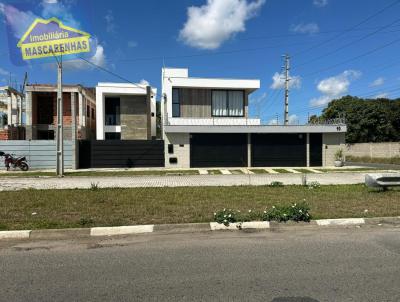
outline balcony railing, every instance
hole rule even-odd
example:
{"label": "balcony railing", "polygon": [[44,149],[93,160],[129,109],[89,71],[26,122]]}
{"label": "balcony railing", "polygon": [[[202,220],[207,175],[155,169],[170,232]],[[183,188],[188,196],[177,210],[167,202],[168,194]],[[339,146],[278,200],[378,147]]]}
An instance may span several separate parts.
{"label": "balcony railing", "polygon": [[221,118],[213,117],[211,118],[170,118],[166,121],[166,125],[173,126],[210,126],[214,125],[219,126],[256,126],[261,124],[260,119],[256,118]]}
{"label": "balcony railing", "polygon": [[[270,127],[279,126],[284,126],[280,123],[272,123],[269,121],[262,121],[258,118],[222,118],[218,117],[206,118],[184,118],[167,118],[165,121],[165,125],[170,126],[272,126]],[[347,124],[345,118],[325,119],[319,118],[308,122],[303,126],[316,126],[331,125],[342,126]],[[287,126],[299,126],[301,125],[298,120],[296,123],[292,123]]]}

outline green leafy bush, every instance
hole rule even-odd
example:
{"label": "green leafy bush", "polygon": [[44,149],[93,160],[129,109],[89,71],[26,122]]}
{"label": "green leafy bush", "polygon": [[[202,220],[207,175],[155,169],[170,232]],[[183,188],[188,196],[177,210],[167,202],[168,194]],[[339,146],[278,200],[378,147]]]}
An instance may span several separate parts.
{"label": "green leafy bush", "polygon": [[218,211],[214,213],[214,220],[217,222],[226,226],[229,226],[230,223],[234,223],[240,220],[239,217],[240,215],[240,211],[236,211],[229,209],[225,209]]}
{"label": "green leafy bush", "polygon": [[309,206],[304,203],[299,204],[295,204],[288,206],[286,205],[274,206],[270,209],[265,211],[262,218],[263,221],[272,221],[285,222],[290,220],[298,222],[302,221],[307,222],[311,221],[311,216],[308,211],[310,210]]}
{"label": "green leafy bush", "polygon": [[308,188],[311,189],[315,189],[320,188],[321,185],[320,184],[318,181],[313,181],[308,183]]}
{"label": "green leafy bush", "polygon": [[278,181],[274,181],[270,183],[270,186],[273,187],[283,187],[284,185],[282,182]]}

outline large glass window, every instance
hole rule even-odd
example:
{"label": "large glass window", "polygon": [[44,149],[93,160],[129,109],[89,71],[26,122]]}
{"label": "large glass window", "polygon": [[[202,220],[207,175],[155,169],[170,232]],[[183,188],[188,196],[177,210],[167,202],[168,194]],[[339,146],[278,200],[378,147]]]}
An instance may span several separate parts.
{"label": "large glass window", "polygon": [[218,116],[237,117],[244,116],[244,92],[235,90],[214,90],[212,93],[212,116]]}
{"label": "large glass window", "polygon": [[112,126],[116,125],[120,125],[120,99],[118,98],[105,98],[105,125]]}
{"label": "large glass window", "polygon": [[172,116],[175,117],[180,117],[180,102],[179,89],[175,88],[173,88],[172,93]]}

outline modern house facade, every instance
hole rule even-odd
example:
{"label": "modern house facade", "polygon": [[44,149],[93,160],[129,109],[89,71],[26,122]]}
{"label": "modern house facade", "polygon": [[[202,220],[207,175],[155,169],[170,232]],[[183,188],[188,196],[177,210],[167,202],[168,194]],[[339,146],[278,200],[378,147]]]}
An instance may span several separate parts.
{"label": "modern house facade", "polygon": [[165,142],[165,167],[169,168],[226,167],[258,167],[333,166],[334,153],[345,144],[346,125],[341,123],[318,125],[263,125],[259,118],[250,118],[248,107],[249,95],[260,87],[260,80],[228,79],[196,78],[189,77],[188,69],[176,68],[162,68],[162,102],[161,106],[163,138]]}
{"label": "modern house facade", "polygon": [[99,83],[96,87],[96,101],[97,113],[96,117],[97,129],[97,140],[150,140],[155,138],[156,134],[156,99],[157,89],[147,85],[143,84],[115,83]]}
{"label": "modern house facade", "polygon": [[[57,116],[57,86],[46,84],[30,84],[25,86],[26,117],[25,119],[26,139],[31,140],[51,140],[55,139],[56,124]],[[95,137],[95,130],[96,126],[95,117],[96,108],[95,97],[93,89],[84,87],[80,85],[63,85],[63,117],[64,139],[68,140],[85,139],[90,139]]]}

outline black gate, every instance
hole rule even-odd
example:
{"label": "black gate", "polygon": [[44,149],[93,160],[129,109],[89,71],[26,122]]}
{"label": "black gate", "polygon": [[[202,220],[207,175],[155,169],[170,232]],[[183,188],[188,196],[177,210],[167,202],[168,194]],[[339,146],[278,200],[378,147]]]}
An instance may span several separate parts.
{"label": "black gate", "polygon": [[277,134],[252,134],[251,139],[252,149],[252,167],[297,167],[306,166],[307,162],[306,147],[306,134]]}
{"label": "black gate", "polygon": [[190,145],[190,167],[242,167],[247,166],[247,134],[191,134]]}
{"label": "black gate", "polygon": [[155,140],[151,141],[145,140],[94,140],[90,141],[79,141],[79,168],[121,168],[144,167],[164,167],[164,140]]}
{"label": "black gate", "polygon": [[310,146],[310,166],[322,166],[322,151],[323,153],[322,146],[322,134],[320,133],[310,133],[310,142],[309,140]]}

